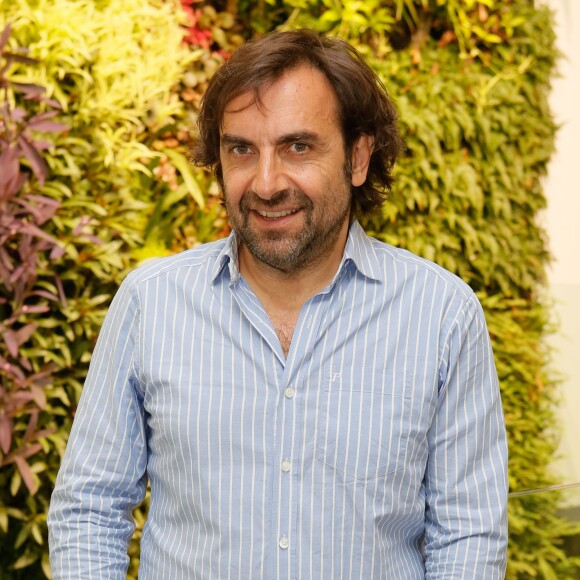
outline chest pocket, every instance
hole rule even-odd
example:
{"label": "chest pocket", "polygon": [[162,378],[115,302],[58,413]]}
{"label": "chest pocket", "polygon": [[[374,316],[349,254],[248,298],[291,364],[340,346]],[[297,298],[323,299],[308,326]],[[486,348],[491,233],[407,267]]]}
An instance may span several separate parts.
{"label": "chest pocket", "polygon": [[410,427],[409,385],[405,373],[394,374],[390,371],[359,367],[346,369],[333,367],[326,379],[320,413],[316,455],[317,460],[329,467],[345,474],[348,478],[365,481],[383,477],[404,468],[407,451]]}

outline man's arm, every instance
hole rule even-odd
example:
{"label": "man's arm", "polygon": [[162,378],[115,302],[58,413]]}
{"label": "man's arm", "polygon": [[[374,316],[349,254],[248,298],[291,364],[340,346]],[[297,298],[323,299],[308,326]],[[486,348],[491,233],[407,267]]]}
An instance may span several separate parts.
{"label": "man's arm", "polygon": [[483,312],[476,297],[472,295],[457,314],[444,339],[444,347],[440,363],[440,387],[438,405],[433,423],[429,431],[429,456],[425,479],[426,503],[426,529],[425,538],[426,578],[447,580],[475,578],[488,580],[504,578],[506,562],[507,528],[507,453],[506,436],[498,380]]}
{"label": "man's arm", "polygon": [[127,547],[134,529],[131,511],[143,499],[145,492],[147,451],[144,415],[135,366],[139,313],[135,297],[131,295],[129,284],[124,283],[113,301],[100,334],[80,401],[63,461],[52,497],[48,518],[52,573],[55,580],[90,578],[125,579],[128,564]]}

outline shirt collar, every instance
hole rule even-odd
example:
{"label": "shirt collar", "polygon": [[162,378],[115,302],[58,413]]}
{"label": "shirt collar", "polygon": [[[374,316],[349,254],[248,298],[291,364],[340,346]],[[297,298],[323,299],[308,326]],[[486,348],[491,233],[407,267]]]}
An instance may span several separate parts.
{"label": "shirt collar", "polygon": [[[366,234],[358,222],[354,220],[350,227],[344,253],[335,278],[341,273],[348,263],[352,263],[361,274],[371,279],[379,281],[383,278],[382,273],[372,240]],[[233,230],[226,240],[224,246],[218,256],[212,272],[211,283],[215,284],[220,276],[228,272],[231,284],[235,282],[240,278],[238,255],[238,237]]]}
{"label": "shirt collar", "polygon": [[361,226],[358,221],[354,220],[350,226],[349,233],[343,257],[339,268],[339,272],[348,261],[352,262],[359,272],[366,277],[379,281],[383,279],[383,275],[375,249],[372,238],[367,235]]}

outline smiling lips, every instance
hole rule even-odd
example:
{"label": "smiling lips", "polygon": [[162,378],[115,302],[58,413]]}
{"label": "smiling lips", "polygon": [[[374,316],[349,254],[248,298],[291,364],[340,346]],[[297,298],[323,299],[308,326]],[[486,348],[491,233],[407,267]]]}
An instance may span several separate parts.
{"label": "smiling lips", "polygon": [[275,219],[284,217],[300,211],[298,208],[293,210],[286,210],[274,212],[273,211],[269,211],[255,210],[259,215],[265,218],[270,219]]}

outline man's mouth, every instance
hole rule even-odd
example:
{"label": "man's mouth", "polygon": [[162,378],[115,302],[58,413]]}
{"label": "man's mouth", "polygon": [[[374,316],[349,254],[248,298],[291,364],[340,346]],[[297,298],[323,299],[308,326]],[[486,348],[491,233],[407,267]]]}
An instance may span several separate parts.
{"label": "man's mouth", "polygon": [[268,219],[272,219],[281,218],[290,215],[299,211],[299,209],[295,209],[291,210],[286,210],[274,212],[275,211],[269,211],[255,210],[261,216]]}

